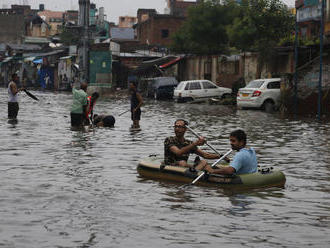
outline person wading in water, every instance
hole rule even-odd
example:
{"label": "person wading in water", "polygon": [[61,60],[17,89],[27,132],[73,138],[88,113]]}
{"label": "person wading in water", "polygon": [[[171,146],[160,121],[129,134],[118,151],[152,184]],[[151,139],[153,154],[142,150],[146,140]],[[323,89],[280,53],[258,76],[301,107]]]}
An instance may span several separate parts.
{"label": "person wading in water", "polygon": [[17,74],[15,73],[13,74],[12,75],[12,82],[11,80],[8,86],[8,98],[9,96],[8,103],[8,118],[11,119],[16,119],[18,114],[19,109],[18,98],[18,92],[24,90],[24,88],[22,88],[18,89],[19,78]]}
{"label": "person wading in water", "polygon": [[143,103],[143,99],[141,95],[137,90],[137,86],[138,82],[136,81],[131,81],[129,87],[131,94],[131,101],[130,99],[131,105],[131,118],[133,122],[132,128],[140,128],[140,124],[139,123],[141,116],[141,111],[140,107],[141,107]]}
{"label": "person wading in water", "polygon": [[74,127],[82,127],[86,118],[87,114],[86,115],[87,107],[87,93],[86,93],[88,85],[87,83],[82,83],[80,87],[80,91],[74,88],[72,89],[73,97],[73,101],[70,114],[71,118],[71,126]]}

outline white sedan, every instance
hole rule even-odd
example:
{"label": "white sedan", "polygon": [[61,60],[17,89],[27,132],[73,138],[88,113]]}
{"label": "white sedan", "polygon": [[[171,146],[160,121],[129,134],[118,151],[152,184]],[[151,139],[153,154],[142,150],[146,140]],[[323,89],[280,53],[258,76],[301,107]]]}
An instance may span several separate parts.
{"label": "white sedan", "polygon": [[197,100],[213,98],[223,98],[231,96],[232,91],[230,88],[220,87],[208,80],[191,80],[187,81],[183,81],[179,83],[179,84],[174,91],[174,99],[179,102],[193,101]]}
{"label": "white sedan", "polygon": [[272,78],[268,79],[260,79],[254,80],[248,83],[244,88],[240,88],[237,95],[237,106],[240,108],[260,108],[270,112],[279,107],[281,93],[280,89],[281,83],[281,78]]}

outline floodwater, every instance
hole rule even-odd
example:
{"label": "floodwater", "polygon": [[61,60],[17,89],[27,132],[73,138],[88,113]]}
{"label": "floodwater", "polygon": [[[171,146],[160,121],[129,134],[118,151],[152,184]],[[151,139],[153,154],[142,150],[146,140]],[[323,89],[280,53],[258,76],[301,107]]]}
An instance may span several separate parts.
{"label": "floodwater", "polygon": [[[70,131],[70,112],[71,94],[34,92],[40,99],[38,103],[22,93],[17,125],[7,122],[6,89],[1,88],[0,96],[3,100],[0,104],[2,110],[0,129],[1,134],[0,151],[0,247],[146,247],[328,247],[330,240],[330,123],[319,123],[314,120],[282,118],[278,115],[255,111],[237,111],[225,106],[202,104],[180,104],[150,100],[144,105],[141,124],[142,132],[129,133],[129,114],[117,115],[130,107],[127,98],[100,100],[94,112],[113,114],[116,118],[116,126],[111,129],[99,129],[89,132]],[[262,190],[246,192],[225,192],[220,189],[194,186],[184,187],[178,184],[148,180],[139,177],[136,171],[137,162],[150,154],[163,154],[163,139],[173,134],[173,121],[180,117],[186,118],[194,130],[207,137],[210,143],[221,151],[229,150],[228,135],[234,129],[243,128],[248,132],[248,144],[256,148],[260,165],[270,165],[285,172],[287,180],[285,188]],[[192,134],[187,133],[187,137],[193,139]]]}

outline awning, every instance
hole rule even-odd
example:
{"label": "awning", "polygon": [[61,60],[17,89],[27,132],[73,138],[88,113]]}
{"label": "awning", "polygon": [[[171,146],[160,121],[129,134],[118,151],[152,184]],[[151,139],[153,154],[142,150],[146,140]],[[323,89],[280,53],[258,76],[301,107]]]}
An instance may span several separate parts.
{"label": "awning", "polygon": [[72,56],[65,56],[63,57],[58,58],[61,60],[64,60],[72,58]]}
{"label": "awning", "polygon": [[34,56],[32,57],[28,57],[24,59],[24,62],[31,62],[37,58]]}
{"label": "awning", "polygon": [[176,64],[177,63],[182,59],[183,59],[183,57],[180,57],[176,58],[164,64],[159,66],[159,68],[164,69],[165,69]]}
{"label": "awning", "polygon": [[12,60],[14,58],[12,57],[9,57],[5,58],[2,62],[2,63],[6,63]]}
{"label": "awning", "polygon": [[155,70],[164,69],[176,63],[181,59],[184,57],[181,57],[169,55],[164,57],[147,61],[146,61],[139,65],[137,69],[133,72],[140,74],[138,73],[145,73],[149,71]]}
{"label": "awning", "polygon": [[42,64],[42,60],[43,62],[42,58],[38,59],[33,60],[33,63],[38,64]]}

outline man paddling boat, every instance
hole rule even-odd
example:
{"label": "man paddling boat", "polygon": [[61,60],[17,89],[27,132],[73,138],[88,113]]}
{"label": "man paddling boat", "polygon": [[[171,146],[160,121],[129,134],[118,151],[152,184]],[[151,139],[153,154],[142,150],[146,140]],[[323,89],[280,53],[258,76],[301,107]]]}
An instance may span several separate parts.
{"label": "man paddling boat", "polygon": [[257,166],[258,166],[256,154],[254,149],[246,147],[247,138],[246,133],[242,130],[236,130],[231,133],[229,138],[232,149],[238,151],[234,157],[232,161],[229,166],[225,166],[218,169],[212,169],[211,173],[220,174],[244,174],[253,173],[257,171]]}
{"label": "man paddling boat", "polygon": [[181,119],[177,119],[174,124],[174,128],[175,136],[166,138],[164,144],[165,161],[164,161],[166,165],[170,165],[194,168],[198,170],[205,170],[209,172],[213,170],[207,163],[205,160],[197,160],[194,165],[188,164],[187,162],[190,154],[194,153],[206,159],[220,159],[221,155],[213,153],[206,152],[200,149],[198,146],[204,145],[206,141],[204,137],[200,137],[194,141],[187,140],[184,136],[188,125],[187,121]]}

